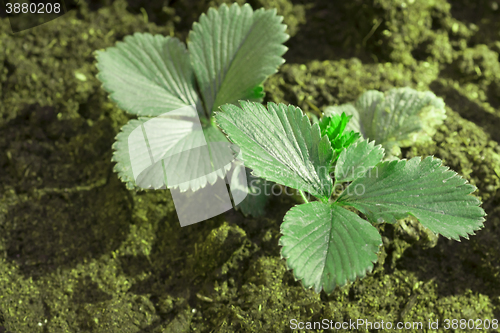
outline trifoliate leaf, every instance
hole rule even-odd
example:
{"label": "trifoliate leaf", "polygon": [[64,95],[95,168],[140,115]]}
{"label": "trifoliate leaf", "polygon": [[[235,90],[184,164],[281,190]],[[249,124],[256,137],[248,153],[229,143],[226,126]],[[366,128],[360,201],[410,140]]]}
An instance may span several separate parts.
{"label": "trifoliate leaf", "polygon": [[[429,140],[436,131],[436,126],[442,124],[446,117],[443,100],[430,91],[421,92],[408,88],[395,88],[390,90],[385,94],[378,91],[370,90],[361,95],[354,105],[350,104],[325,108],[325,115],[340,114],[344,112],[349,115],[354,117],[350,122],[352,130],[358,128],[365,139],[368,138],[383,146],[388,154],[396,156],[400,154],[400,147],[407,147],[417,142],[423,142]],[[359,119],[359,124],[355,125],[356,119]]]}
{"label": "trifoliate leaf", "polygon": [[128,188],[179,188],[183,191],[189,189],[195,190],[205,187],[207,183],[214,184],[218,178],[223,178],[234,157],[230,144],[222,133],[215,126],[202,127],[193,107],[187,107],[153,118],[141,118],[129,121],[117,136],[113,147],[115,151],[112,159],[117,162],[115,170],[126,184]]}
{"label": "trifoliate leaf", "polygon": [[321,131],[321,135],[327,135],[330,141],[332,147],[334,151],[334,156],[333,163],[337,160],[339,155],[343,149],[349,146],[360,138],[361,136],[358,132],[352,131],[344,132],[345,128],[352,116],[347,116],[344,112],[340,115],[334,114],[330,116],[323,116],[319,122],[319,124]]}
{"label": "trifoliate leaf", "polygon": [[332,181],[328,172],[333,153],[327,136],[321,137],[318,124],[312,125],[300,109],[290,105],[269,103],[267,109],[262,104],[240,101],[241,108],[234,105],[228,104],[221,107],[224,112],[218,112],[215,117],[218,124],[231,140],[241,149],[245,165],[253,170],[254,174],[259,177],[282,184],[286,186],[307,192],[323,200],[328,200],[332,192]]}
{"label": "trifoliate leaf", "polygon": [[348,182],[352,181],[365,173],[379,163],[382,159],[384,155],[384,149],[379,145],[375,146],[374,141],[370,142],[367,140],[362,140],[355,143],[342,151],[335,166],[335,183]]}
{"label": "trifoliate leaf", "polygon": [[276,15],[276,10],[267,10],[261,9],[254,11],[247,3],[241,7],[236,3],[229,7],[224,4],[217,10],[210,8],[207,15],[203,14],[200,18],[199,23],[195,23],[189,37],[188,47],[191,55],[191,60],[207,111],[217,110],[220,105],[227,103],[235,103],[239,100],[261,101],[264,95],[262,84],[269,75],[275,73],[284,60],[281,56],[286,52],[287,48],[282,44],[289,38],[285,31],[287,25],[281,24],[282,17]]}
{"label": "trifoliate leaf", "polygon": [[336,286],[343,286],[349,281],[353,281],[358,277],[364,277],[373,267],[373,263],[377,261],[377,254],[379,247],[382,243],[380,234],[377,229],[354,213],[334,204],[325,204],[316,201],[293,207],[285,216],[281,229],[280,245],[282,245],[281,255],[286,259],[287,266],[292,269],[296,279],[301,280],[306,288],[313,287],[317,293],[323,288],[327,294],[332,292]]}
{"label": "trifoliate leaf", "polygon": [[[230,7],[224,5],[218,10],[210,9],[208,15],[202,15],[200,24],[196,23],[190,36],[192,52],[188,52],[183,44],[175,38],[139,33],[125,37],[123,41],[103,51],[96,52],[99,72],[98,77],[103,82],[103,88],[110,93],[110,97],[119,107],[132,114],[151,117],[163,117],[166,113],[194,105],[198,113],[198,123],[209,124],[207,117],[218,105],[243,99],[261,100],[264,94],[262,84],[266,77],[275,72],[278,66],[285,61],[281,57],[287,48],[281,44],[289,37],[284,33],[285,25],[281,24],[282,17],[276,16],[276,11],[260,9],[254,12],[248,4],[240,8],[237,4]],[[118,162],[115,168],[129,188],[134,186],[156,188],[169,187],[181,180],[191,178],[185,184],[177,185],[182,189],[190,188],[195,190],[225,175],[225,165],[222,170],[217,170],[215,166],[227,161],[228,151],[226,138],[209,126],[189,129],[189,119],[187,123],[156,124],[159,135],[155,138],[158,149],[169,156],[159,162],[149,154],[146,134],[136,133],[134,142],[129,141],[129,137],[140,124],[151,123],[153,118],[130,122],[122,131],[115,145],[116,149],[113,159]],[[140,167],[147,166],[139,176],[133,174],[133,165]],[[197,87],[205,100],[208,112],[204,108],[201,97],[197,94]],[[129,153],[130,147],[135,151],[134,156]],[[174,170],[174,165],[178,165],[182,170]],[[201,175],[202,171],[211,173]]]}
{"label": "trifoliate leaf", "polygon": [[108,48],[104,51],[96,51],[99,71],[98,78],[103,84],[103,88],[110,94],[110,98],[117,103],[120,108],[132,114],[154,117],[176,109],[195,104],[201,116],[205,118],[201,106],[201,102],[195,91],[195,77],[191,68],[189,55],[183,43],[175,38],[156,35],[137,33],[133,35],[125,37],[123,42],[119,42],[113,47]]}
{"label": "trifoliate leaf", "polygon": [[461,235],[466,238],[476,230],[482,228],[485,214],[484,210],[479,207],[481,201],[470,194],[475,190],[474,186],[466,183],[464,179],[451,170],[441,165],[441,160],[429,157],[422,160],[418,156],[408,161],[402,160],[381,163],[361,177],[352,182],[346,190],[339,196],[337,203],[354,207],[366,215],[370,221],[378,223],[385,222],[392,223],[409,215],[416,217],[422,224],[433,232],[459,241]]}

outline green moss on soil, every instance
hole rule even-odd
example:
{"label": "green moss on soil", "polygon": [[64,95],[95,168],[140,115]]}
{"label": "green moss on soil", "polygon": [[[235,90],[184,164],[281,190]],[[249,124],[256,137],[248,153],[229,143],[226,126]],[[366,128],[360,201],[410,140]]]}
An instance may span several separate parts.
{"label": "green moss on soil", "polygon": [[436,239],[411,219],[380,227],[384,243],[373,273],[328,295],[304,289],[294,278],[279,255],[279,226],[286,211],[295,203],[291,197],[272,198],[265,218],[251,219],[234,212],[181,229],[170,195],[165,191],[128,192],[112,171],[111,159],[113,138],[129,117],[108,100],[97,79],[93,51],[107,47],[136,31],[177,36],[184,40],[193,21],[210,7],[227,1],[179,1],[169,7],[160,2],[122,1],[108,0],[85,5],[54,21],[15,35],[9,34],[8,20],[0,18],[0,99],[0,305],[0,332],[288,332],[291,318],[301,321],[350,320],[427,322],[448,319],[500,319],[500,147],[500,65],[498,59],[500,36],[499,10],[489,1],[461,1],[451,4],[443,0],[314,1],[248,1],[255,7],[276,7],[289,27],[287,62],[266,84],[267,100],[295,104],[307,112],[318,113],[323,107],[352,101],[367,89],[387,90],[393,87],[409,86],[421,90],[430,89],[446,100],[448,117],[431,142],[403,150],[404,157],[435,155],[477,187],[488,215],[485,228],[467,241],[458,242]]}

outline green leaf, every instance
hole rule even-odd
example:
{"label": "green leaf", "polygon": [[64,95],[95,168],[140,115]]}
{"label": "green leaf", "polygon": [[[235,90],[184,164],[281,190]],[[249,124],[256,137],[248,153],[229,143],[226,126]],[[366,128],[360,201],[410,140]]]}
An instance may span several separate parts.
{"label": "green leaf", "polygon": [[334,204],[326,204],[318,202],[311,202],[306,204],[293,207],[285,216],[280,230],[283,235],[280,239],[280,243],[283,247],[281,251],[282,258],[286,258],[287,266],[293,270],[294,275],[297,280],[302,280],[303,285],[307,288],[313,287],[317,293],[323,288],[327,294],[332,292],[336,286],[343,286],[349,281],[353,281],[358,277],[364,277],[373,267],[373,263],[377,261],[377,254],[379,247],[382,243],[380,234],[370,223],[362,219],[356,214]]}
{"label": "green leaf", "polygon": [[190,189],[195,190],[205,187],[207,183],[214,184],[218,178],[223,178],[234,158],[234,155],[226,138],[218,129],[212,126],[203,129],[193,107],[176,110],[155,118],[148,118],[142,117],[137,120],[130,120],[122,129],[115,139],[113,161],[116,161],[115,170],[130,189],[137,186],[143,188],[180,188],[181,192]]}
{"label": "green leaf", "polygon": [[361,137],[361,135],[354,131],[344,132],[345,128],[349,121],[352,116],[347,116],[344,112],[340,115],[334,114],[330,116],[323,116],[320,121],[319,124],[321,131],[321,135],[327,135],[329,139],[335,154],[333,161],[334,162],[338,159],[339,155],[343,149],[349,146]]}
{"label": "green leaf", "polygon": [[[442,124],[446,117],[443,100],[430,91],[421,92],[406,87],[390,89],[386,94],[373,90],[367,91],[359,97],[354,106],[350,104],[332,107],[328,107],[325,111],[325,115],[339,114],[343,112],[353,116],[352,129],[359,128],[364,138],[368,138],[383,146],[390,155],[396,156],[400,154],[400,147],[408,147],[417,142],[429,141],[436,131],[436,126]],[[356,119],[359,119],[359,124],[355,125]]]}
{"label": "green leaf", "polygon": [[368,170],[372,168],[380,162],[384,155],[384,150],[380,145],[374,146],[375,141],[369,142],[367,139],[356,143],[343,150],[339,157],[335,167],[335,184],[343,182],[349,182],[354,180],[360,175],[364,175]]}
{"label": "green leaf", "polygon": [[336,201],[340,204],[351,206],[361,211],[372,222],[380,223],[382,222],[395,223],[397,219],[401,219],[411,215],[417,218],[420,223],[435,233],[457,240],[462,236],[468,239],[468,235],[483,227],[485,212],[479,206],[481,201],[470,194],[475,190],[474,186],[469,184],[453,171],[441,165],[441,160],[428,157],[423,160],[417,157],[408,161],[402,160],[381,163],[361,177],[352,182]]}
{"label": "green leaf", "polygon": [[217,123],[233,142],[242,150],[244,164],[253,170],[253,174],[259,177],[282,184],[289,187],[308,192],[322,200],[328,200],[332,192],[333,183],[328,172],[333,153],[327,136],[321,137],[318,124],[311,125],[308,119],[299,108],[282,104],[269,103],[267,110],[262,104],[240,101],[241,108],[234,105],[228,104],[221,107],[224,112],[220,112],[215,115]]}
{"label": "green leaf", "polygon": [[360,125],[359,114],[354,105],[350,103],[346,103],[348,104],[344,104],[337,106],[329,106],[325,108],[324,115],[323,117],[331,117],[335,115],[342,115],[344,112],[347,116],[351,117],[346,125],[345,129],[348,131],[352,131],[362,133]]}
{"label": "green leaf", "polygon": [[[134,35],[125,37],[123,42],[119,42],[113,47],[108,48],[104,51],[96,51],[97,67],[99,71],[98,78],[103,84],[103,88],[110,94],[110,98],[122,109],[132,114],[143,116],[157,116],[169,111],[191,105],[196,105],[198,110],[202,112],[201,102],[195,91],[195,77],[191,68],[189,55],[183,43],[175,38],[158,35],[135,33]],[[201,112],[200,116],[205,117]]]}
{"label": "green leaf", "polygon": [[289,38],[285,32],[286,26],[281,23],[282,17],[276,15],[276,10],[267,10],[261,9],[254,11],[247,3],[241,7],[236,3],[229,7],[224,4],[217,10],[210,8],[207,15],[203,14],[200,18],[199,23],[195,23],[189,37],[188,47],[191,55],[191,60],[206,108],[209,114],[223,104],[230,103],[235,103],[239,100],[261,101],[264,95],[262,84],[269,75],[275,73],[284,60],[281,56],[286,52],[287,48],[282,44]]}

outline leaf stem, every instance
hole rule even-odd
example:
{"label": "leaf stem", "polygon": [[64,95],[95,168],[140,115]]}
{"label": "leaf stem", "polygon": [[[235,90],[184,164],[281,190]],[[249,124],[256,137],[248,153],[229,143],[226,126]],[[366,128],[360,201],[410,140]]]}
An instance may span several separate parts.
{"label": "leaf stem", "polygon": [[305,203],[309,203],[309,202],[305,195],[303,191],[299,190],[299,192],[301,196]]}
{"label": "leaf stem", "polygon": [[195,90],[197,94],[200,99],[202,105],[201,106],[203,109],[204,113],[208,120],[209,118],[210,120],[211,113],[207,108],[204,98],[204,97],[201,93],[201,91],[198,80],[196,79],[194,80],[195,84]]}

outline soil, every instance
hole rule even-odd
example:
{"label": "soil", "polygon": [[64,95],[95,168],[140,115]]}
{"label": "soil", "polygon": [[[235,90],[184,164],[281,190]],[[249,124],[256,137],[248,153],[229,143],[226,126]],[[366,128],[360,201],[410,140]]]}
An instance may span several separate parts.
{"label": "soil", "polygon": [[[119,130],[131,117],[109,100],[96,77],[94,50],[105,48],[135,32],[169,35],[185,40],[193,22],[210,7],[216,7],[224,1],[194,1],[92,0],[79,2],[78,7],[62,17],[31,29],[11,34],[8,18],[0,18],[0,309],[0,332],[30,333],[89,332],[292,332],[293,322],[348,321],[366,320],[375,324],[341,331],[377,332],[377,322],[423,322],[424,331],[443,331],[446,320],[459,320],[448,331],[461,331],[459,319],[489,320],[490,328],[483,331],[500,331],[491,324],[500,314],[500,2],[489,0],[400,0],[346,1],[250,0],[252,7],[276,8],[288,26],[286,64],[265,83],[267,101],[296,104],[306,112],[355,100],[365,90],[408,86],[420,90],[431,90],[447,102],[447,118],[429,143],[403,149],[403,157],[435,155],[479,189],[473,194],[481,198],[488,215],[483,230],[460,242],[430,236],[414,221],[407,219],[395,225],[379,225],[384,243],[372,273],[328,295],[304,289],[282,261],[278,244],[282,217],[296,202],[290,197],[272,197],[264,218],[245,218],[235,211],[181,229],[169,191],[129,191],[113,171],[112,145]],[[434,330],[427,325],[438,320],[440,329]]]}

